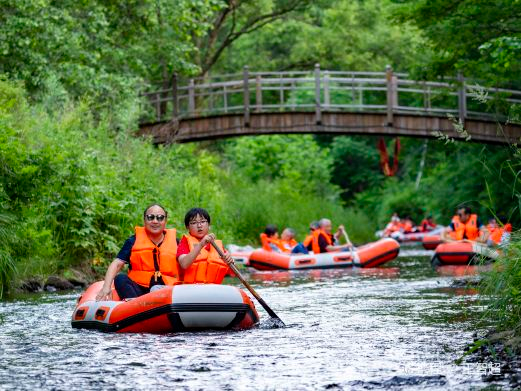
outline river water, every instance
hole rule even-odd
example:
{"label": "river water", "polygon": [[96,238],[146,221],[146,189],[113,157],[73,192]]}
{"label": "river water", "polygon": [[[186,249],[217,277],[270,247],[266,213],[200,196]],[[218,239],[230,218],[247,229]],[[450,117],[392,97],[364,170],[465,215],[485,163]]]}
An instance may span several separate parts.
{"label": "river water", "polygon": [[243,272],[258,292],[288,326],[281,329],[269,328],[268,314],[257,304],[262,321],[260,327],[246,331],[185,333],[165,335],[130,334],[108,334],[71,328],[70,319],[79,293],[31,295],[0,303],[0,389],[17,390],[37,389],[64,390],[134,389],[139,390],[173,389],[186,390],[362,390],[366,389],[455,390],[481,389],[487,385],[480,380],[485,369],[476,364],[454,364],[471,338],[482,309],[473,290],[452,287],[455,274],[461,274],[462,270],[433,271],[424,252],[402,251],[401,256],[380,269],[324,270],[293,272]]}

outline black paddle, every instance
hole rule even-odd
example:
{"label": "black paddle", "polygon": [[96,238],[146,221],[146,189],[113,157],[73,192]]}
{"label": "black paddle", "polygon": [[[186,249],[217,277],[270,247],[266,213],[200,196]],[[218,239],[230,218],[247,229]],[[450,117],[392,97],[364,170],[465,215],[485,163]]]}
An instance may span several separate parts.
{"label": "black paddle", "polygon": [[[285,327],[284,323],[276,314],[249,284],[240,273],[234,263],[228,265],[243,284],[251,293],[263,307],[268,313],[274,321],[274,325],[278,327]],[[224,255],[220,248],[216,245],[214,241],[210,241],[211,245],[215,248],[221,258],[224,258]]]}

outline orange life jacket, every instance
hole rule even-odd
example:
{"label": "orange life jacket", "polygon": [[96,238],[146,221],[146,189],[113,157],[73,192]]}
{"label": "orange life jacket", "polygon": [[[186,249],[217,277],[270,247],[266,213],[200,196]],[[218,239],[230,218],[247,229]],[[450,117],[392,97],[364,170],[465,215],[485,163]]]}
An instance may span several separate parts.
{"label": "orange life jacket", "polygon": [[144,227],[135,227],[135,232],[136,240],[131,250],[130,261],[130,270],[128,274],[129,278],[138,284],[145,287],[150,287],[151,278],[154,276],[157,282],[161,276],[164,283],[168,285],[174,285],[179,283],[179,274],[178,265],[176,257],[177,248],[176,233],[176,229],[166,229],[164,239],[160,247],[156,246],[149,238]]}
{"label": "orange life jacket", "polygon": [[429,222],[429,220],[425,219],[421,221],[420,228],[422,232],[426,232],[436,228],[436,224],[432,222]]}
{"label": "orange life jacket", "polygon": [[267,251],[273,251],[272,245],[271,247],[270,244],[274,244],[280,251],[285,252],[287,251],[281,240],[274,237],[268,237],[265,233],[261,233],[260,236],[261,241],[262,245],[262,249],[266,250]]}
{"label": "orange life jacket", "polygon": [[511,232],[512,228],[511,224],[507,223],[504,227],[493,227],[494,229],[492,230],[489,238],[497,244],[499,244],[500,243],[504,233],[507,232]]}
{"label": "orange life jacket", "polygon": [[280,240],[281,243],[284,248],[284,251],[287,252],[291,252],[291,251],[298,243],[296,240],[292,239],[288,240]]}
{"label": "orange life jacket", "polygon": [[313,233],[312,249],[313,253],[317,254],[321,252],[320,250],[319,241],[319,237],[322,236],[327,240],[328,245],[332,245],[333,243],[331,236],[327,234],[324,230],[320,229],[316,229]]}
{"label": "orange life jacket", "polygon": [[489,237],[489,239],[493,241],[494,243],[498,244],[501,242],[501,238],[504,232],[504,230],[505,229],[501,228],[494,227]]}
{"label": "orange life jacket", "polygon": [[[220,284],[224,278],[228,271],[229,267],[221,258],[213,246],[210,246],[210,251],[203,247],[193,262],[184,272],[183,282],[188,284],[197,283],[209,283]],[[200,240],[190,235],[185,235],[190,251],[191,252],[196,244],[200,242]],[[221,241],[215,240],[216,245],[222,250],[224,251],[223,246]]]}
{"label": "orange life jacket", "polygon": [[402,223],[402,228],[404,233],[408,233],[412,232],[413,228],[413,227],[412,223],[407,221],[407,222]]}
{"label": "orange life jacket", "polygon": [[479,227],[477,227],[477,214],[471,214],[470,217],[466,223],[462,223],[458,217],[457,221],[453,220],[454,226],[454,234],[453,238],[456,240],[461,240],[465,238],[469,240],[476,240],[479,236]]}
{"label": "orange life jacket", "polygon": [[394,232],[400,231],[405,226],[399,221],[393,221],[389,223],[384,230],[384,236],[387,236]]}
{"label": "orange life jacket", "polygon": [[310,234],[304,239],[303,244],[306,248],[312,243],[313,239],[313,234]]}
{"label": "orange life jacket", "polygon": [[[460,216],[454,215],[451,221],[452,225],[453,223],[455,227],[459,222],[459,217]],[[456,237],[456,233],[455,231],[451,231],[450,230],[449,235],[453,240],[457,240]]]}

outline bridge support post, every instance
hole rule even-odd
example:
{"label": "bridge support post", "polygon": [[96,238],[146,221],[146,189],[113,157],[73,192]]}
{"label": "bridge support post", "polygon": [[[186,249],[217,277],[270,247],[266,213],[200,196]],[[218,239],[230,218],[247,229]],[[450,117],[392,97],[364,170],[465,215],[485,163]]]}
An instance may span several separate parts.
{"label": "bridge support post", "polygon": [[262,112],[262,84],[261,75],[256,75],[256,108],[255,112]]}
{"label": "bridge support post", "polygon": [[320,65],[317,63],[315,66],[315,121],[317,125],[321,125],[322,121],[321,114],[321,99],[320,95],[321,91],[320,81]]}
{"label": "bridge support post", "polygon": [[161,95],[160,93],[156,93],[156,101],[155,99],[156,107],[156,121],[159,122],[161,121]]}
{"label": "bridge support post", "polygon": [[392,66],[388,65],[386,67],[386,75],[387,97],[386,99],[387,103],[387,126],[392,128],[394,119],[393,116],[394,112],[394,108],[397,103],[397,78],[393,74]]}
{"label": "bridge support post", "polygon": [[248,66],[244,66],[243,73],[243,96],[244,118],[244,126],[249,128],[250,124],[250,105],[249,82],[249,70]]}
{"label": "bridge support post", "polygon": [[179,116],[178,103],[178,77],[177,73],[174,73],[172,77],[172,97],[173,109],[172,118],[174,121],[177,120],[178,114]]}
{"label": "bridge support post", "polygon": [[465,118],[467,113],[466,100],[466,89],[464,77],[462,73],[463,72],[458,72],[457,78],[459,86],[458,93],[458,104],[459,120],[464,127],[465,123]]}
{"label": "bridge support post", "polygon": [[189,81],[188,90],[188,106],[189,114],[190,116],[194,116],[195,112],[195,88],[194,79],[190,79]]}
{"label": "bridge support post", "polygon": [[324,74],[324,107],[327,111],[330,107],[330,98],[329,79],[329,71],[325,71]]}

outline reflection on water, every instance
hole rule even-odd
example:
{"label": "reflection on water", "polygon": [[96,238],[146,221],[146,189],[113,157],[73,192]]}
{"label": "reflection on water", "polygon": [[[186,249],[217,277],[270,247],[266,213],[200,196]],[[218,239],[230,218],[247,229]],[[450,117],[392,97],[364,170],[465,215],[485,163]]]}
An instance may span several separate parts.
{"label": "reflection on water", "polygon": [[383,267],[381,268],[354,268],[332,269],[319,269],[297,270],[260,271],[250,269],[249,274],[251,280],[263,282],[274,282],[286,285],[304,283],[316,281],[324,281],[330,279],[336,279],[348,276],[357,276],[362,278],[366,277],[371,278],[397,278],[401,270],[397,267]]}
{"label": "reflection on water", "polygon": [[491,271],[493,267],[491,263],[487,265],[448,265],[440,266],[436,267],[436,272],[443,276],[455,276],[453,277],[462,276],[476,276],[484,272]]}
{"label": "reflection on water", "polygon": [[[393,261],[382,269],[362,269],[268,272],[245,271],[244,275],[264,299],[288,326],[282,329],[259,327],[247,331],[186,333],[165,335],[131,334],[108,334],[71,328],[70,319],[78,294],[29,296],[0,304],[0,381],[1,389],[78,389],[97,390],[101,389],[260,390],[374,389],[417,390],[466,390],[484,386],[478,368],[456,366],[454,361],[472,339],[476,318],[482,310],[475,296],[450,287],[455,277],[432,270],[428,257],[404,257]],[[265,325],[269,318],[261,306],[257,306]]]}

